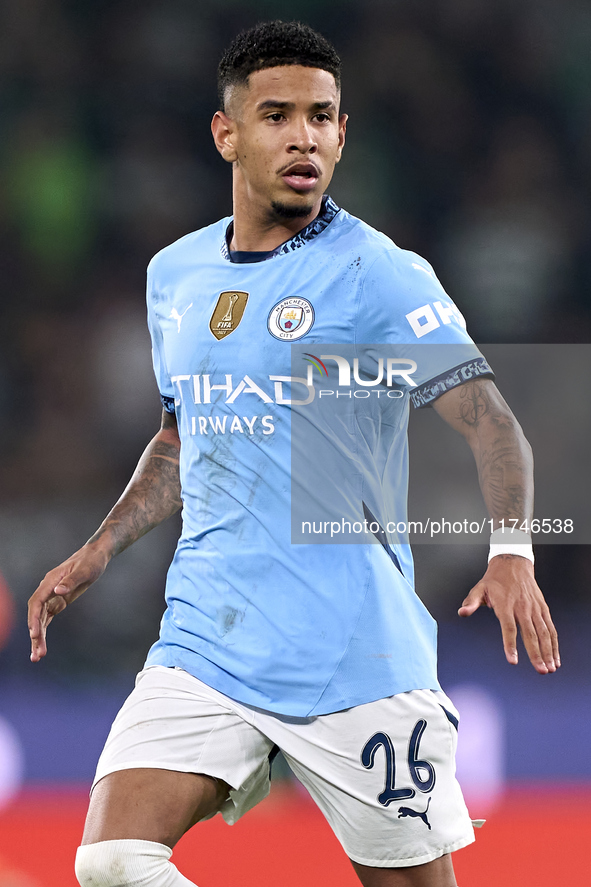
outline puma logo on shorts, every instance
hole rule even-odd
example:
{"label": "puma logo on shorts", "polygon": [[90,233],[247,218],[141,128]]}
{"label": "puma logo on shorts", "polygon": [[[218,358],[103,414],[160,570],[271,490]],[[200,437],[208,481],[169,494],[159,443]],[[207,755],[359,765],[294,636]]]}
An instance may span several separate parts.
{"label": "puma logo on shorts", "polygon": [[429,797],[425,811],[416,811],[408,807],[404,806],[399,807],[398,814],[398,818],[411,817],[420,818],[427,826],[430,831],[431,829],[431,825],[428,820],[427,813],[431,799],[431,797]]}

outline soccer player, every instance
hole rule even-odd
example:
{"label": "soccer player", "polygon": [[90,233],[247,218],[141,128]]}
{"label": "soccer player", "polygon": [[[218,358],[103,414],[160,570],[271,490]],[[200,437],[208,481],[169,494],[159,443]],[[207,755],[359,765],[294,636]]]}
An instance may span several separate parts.
{"label": "soccer player", "polygon": [[[365,435],[366,455],[358,469],[368,488],[392,466],[399,511],[405,515],[407,414],[410,392],[418,405],[430,404],[472,447],[487,508],[495,521],[532,518],[531,449],[492,380],[489,366],[468,337],[460,315],[426,262],[339,208],[325,193],[343,149],[347,117],[340,113],[340,61],[330,43],[303,24],[272,22],[238,35],[219,66],[220,107],[211,124],[216,147],[233,170],[233,217],[190,234],[158,253],[148,271],[148,308],[155,370],[164,406],[161,429],[148,446],[127,489],[94,536],[68,560],[47,574],[31,598],[29,621],[33,662],[45,656],[47,624],[101,575],[112,557],[182,507],[183,529],[168,576],[162,629],[132,692],[116,719],[99,762],[75,872],[81,885],[155,887],[190,885],[169,860],[175,843],[194,824],[219,812],[232,824],[269,792],[269,762],[278,748],[323,811],[365,887],[454,887],[451,853],[473,841],[473,829],[453,771],[458,715],[436,680],[435,624],[414,592],[410,549],[376,534],[382,544],[294,545],[290,543],[290,432],[293,407],[314,398],[311,376],[292,374],[292,347],[302,346],[320,368],[330,362],[321,343],[401,343],[417,375],[383,389],[397,395],[369,398],[379,436]],[[465,617],[487,603],[500,619],[506,659],[517,663],[517,626],[535,670],[544,675],[560,666],[556,633],[534,576],[531,543],[508,547],[495,541],[485,576],[470,592],[459,611]],[[355,507],[379,521],[388,518],[368,493]],[[420,358],[425,342],[442,346],[423,370]],[[350,417],[369,400],[351,400]]]}

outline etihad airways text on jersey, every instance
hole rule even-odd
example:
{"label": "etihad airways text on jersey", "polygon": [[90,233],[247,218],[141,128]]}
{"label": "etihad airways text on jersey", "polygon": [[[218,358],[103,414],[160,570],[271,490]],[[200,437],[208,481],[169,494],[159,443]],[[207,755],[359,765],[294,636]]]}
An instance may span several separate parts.
{"label": "etihad airways text on jersey", "polygon": [[[316,393],[313,377],[313,366],[307,366],[307,378],[298,376],[268,375],[269,381],[274,383],[272,396],[258,385],[249,375],[245,375],[234,388],[232,374],[224,374],[225,383],[212,383],[211,374],[181,374],[172,376],[171,381],[177,388],[179,395],[174,402],[178,407],[187,395],[195,405],[212,403],[212,391],[223,391],[227,394],[224,403],[233,404],[241,394],[255,394],[265,403],[275,403],[281,405],[307,405],[314,400]],[[398,398],[403,396],[403,392],[398,388],[393,388],[395,378],[401,379],[411,388],[417,387],[411,375],[417,371],[417,363],[413,360],[405,358],[379,358],[377,362],[377,375],[370,379],[360,377],[359,361],[356,357],[353,361],[353,381],[364,389],[381,385],[393,389],[388,394]],[[338,370],[338,387],[343,388],[351,388],[351,366],[348,360],[342,356],[333,354],[329,355],[323,354],[319,356],[323,361],[332,360],[336,362]],[[283,386],[295,384],[305,388],[307,392],[305,399],[296,399],[286,396]],[[335,393],[329,389],[320,389],[320,397]],[[337,392],[337,396],[355,396],[357,392]]]}

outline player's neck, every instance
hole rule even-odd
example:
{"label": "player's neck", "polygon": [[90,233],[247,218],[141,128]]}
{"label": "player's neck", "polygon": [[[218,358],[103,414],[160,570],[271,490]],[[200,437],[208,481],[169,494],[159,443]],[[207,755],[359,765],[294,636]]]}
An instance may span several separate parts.
{"label": "player's neck", "polygon": [[316,218],[320,211],[322,198],[316,201],[310,213],[303,217],[298,217],[293,219],[280,217],[273,213],[268,206],[263,206],[254,201],[247,199],[235,187],[234,192],[234,214],[232,238],[230,245],[231,251],[259,252],[272,251],[294,236]]}

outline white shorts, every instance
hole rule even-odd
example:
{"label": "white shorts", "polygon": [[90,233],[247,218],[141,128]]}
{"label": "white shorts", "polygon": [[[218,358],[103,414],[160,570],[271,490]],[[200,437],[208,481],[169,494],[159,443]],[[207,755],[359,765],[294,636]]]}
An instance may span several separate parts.
{"label": "white shorts", "polygon": [[93,786],[110,772],[133,768],[152,768],[204,774],[222,779],[231,786],[230,795],[220,812],[231,825],[269,793],[269,757],[279,747],[297,778],[304,784],[325,816],[349,857],[358,863],[382,868],[420,865],[470,844],[474,839],[473,828],[455,774],[458,712],[442,691],[415,690],[334,713],[310,718],[283,717],[235,702],[180,669],[154,666],[139,673],[135,688],[116,717],[99,762]]}

